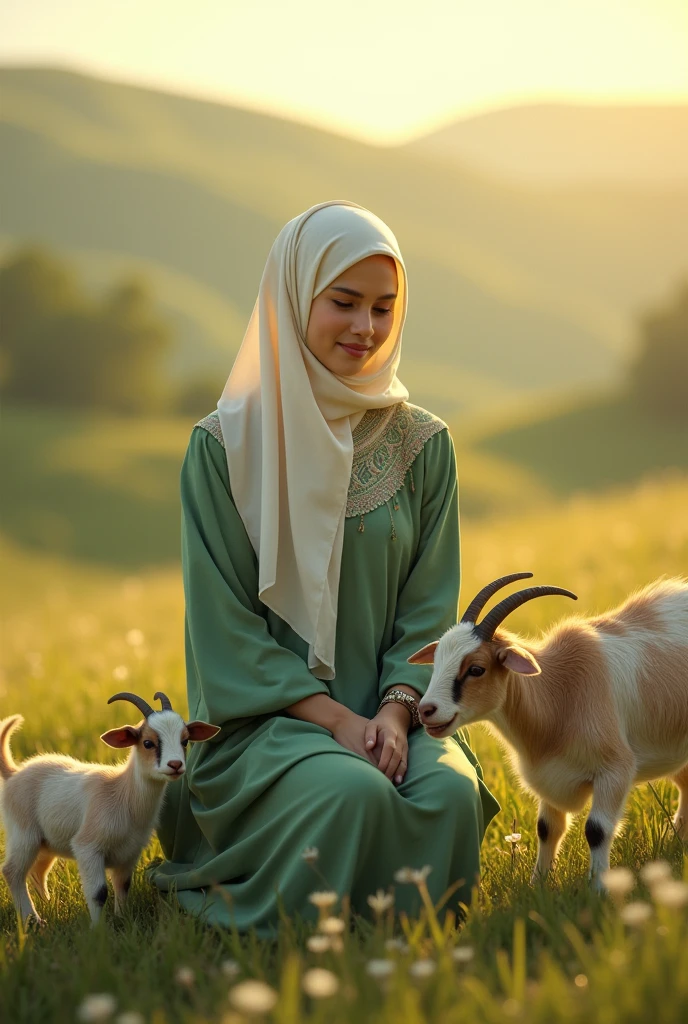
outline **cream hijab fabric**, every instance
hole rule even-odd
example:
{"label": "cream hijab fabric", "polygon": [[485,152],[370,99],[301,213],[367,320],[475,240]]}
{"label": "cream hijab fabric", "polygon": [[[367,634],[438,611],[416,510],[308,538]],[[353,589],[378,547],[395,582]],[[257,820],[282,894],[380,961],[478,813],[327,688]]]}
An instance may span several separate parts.
{"label": "cream hijab fabric", "polygon": [[[239,352],[218,405],[234,500],[259,562],[259,598],[309,644],[308,666],[317,678],[334,679],[337,606],[346,504],[353,459],[352,429],[367,410],[387,407],[407,400],[408,393],[396,376],[407,304],[406,272],[397,241],[388,227],[371,212],[353,203],[337,201],[317,205],[287,223],[272,245],[262,277],[259,293]],[[305,341],[312,300],[353,264],[375,253],[394,257],[397,269],[398,291],[391,334],[360,375],[336,377],[310,353]]]}

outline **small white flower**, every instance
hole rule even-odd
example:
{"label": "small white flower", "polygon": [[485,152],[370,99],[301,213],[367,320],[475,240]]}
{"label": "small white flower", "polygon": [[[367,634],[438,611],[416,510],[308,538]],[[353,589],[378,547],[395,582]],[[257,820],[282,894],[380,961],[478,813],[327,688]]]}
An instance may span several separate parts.
{"label": "small white flower", "polygon": [[522,833],[514,832],[504,836],[505,841],[510,844],[517,844],[521,841],[522,837]]}
{"label": "small white flower", "polygon": [[77,1012],[78,1020],[85,1022],[98,1022],[108,1020],[114,1012],[116,1007],[116,1000],[110,993],[97,993],[86,996],[79,1007]]}
{"label": "small white flower", "polygon": [[398,870],[394,874],[395,881],[401,884],[412,883],[412,869],[405,867]]}
{"label": "small white flower", "polygon": [[431,865],[426,865],[422,868],[411,872],[411,881],[418,886],[424,884],[432,870]]}
{"label": "small white flower", "polygon": [[399,952],[403,954],[408,952],[410,947],[408,945],[402,938],[390,938],[385,941],[385,949],[390,952],[395,951]]}
{"label": "small white flower", "polygon": [[674,909],[680,909],[688,904],[688,886],[685,882],[672,879],[668,879],[655,885],[652,889],[652,897],[655,902],[663,906]]}
{"label": "small white flower", "polygon": [[382,889],[378,889],[376,893],[368,896],[367,899],[368,904],[376,914],[382,914],[391,908],[394,904],[394,895],[391,893],[385,893]]}
{"label": "small white flower", "polygon": [[195,975],[192,969],[187,966],[179,966],[175,972],[175,981],[182,987],[190,988],[194,985],[195,979]]}
{"label": "small white flower", "polygon": [[652,916],[652,908],[648,903],[640,901],[636,901],[628,904],[620,910],[619,915],[624,924],[630,927],[640,927]]}
{"label": "small white flower", "polygon": [[144,633],[139,629],[130,629],[127,633],[125,638],[128,645],[132,647],[141,647],[145,641]]}
{"label": "small white flower", "polygon": [[434,974],[437,965],[432,959],[422,959],[416,961],[409,966],[409,972],[414,978],[421,979],[427,978]]}
{"label": "small white flower", "polygon": [[331,946],[331,942],[329,937],[325,935],[313,935],[307,939],[307,947],[311,952],[318,953],[326,952]]}
{"label": "small white flower", "polygon": [[338,898],[336,893],[331,891],[314,891],[308,897],[309,901],[314,905],[320,909],[328,909],[336,904]]}
{"label": "small white flower", "polygon": [[586,975],[581,973],[575,976],[574,981],[574,985],[579,988],[586,988],[588,985],[588,979]]}
{"label": "small white flower", "polygon": [[641,880],[650,888],[656,884],[671,878],[671,867],[665,860],[657,860],[645,863],[639,872]]}
{"label": "small white flower", "polygon": [[396,969],[396,965],[395,961],[388,959],[370,959],[366,965],[366,973],[370,976],[379,980],[387,978],[394,973]]}
{"label": "small white flower", "polygon": [[314,999],[325,998],[329,998],[336,994],[339,988],[339,980],[333,972],[322,968],[311,968],[304,973],[302,980],[302,986],[305,993],[310,997]]}
{"label": "small white flower", "polygon": [[319,853],[318,848],[314,847],[306,847],[303,851],[301,856],[303,860],[307,863],[312,864],[317,862],[319,857]]}
{"label": "small white flower", "polygon": [[617,867],[604,871],[601,875],[601,881],[612,896],[623,897],[633,890],[635,886],[635,878],[632,872],[627,867]]}
{"label": "small white flower", "polygon": [[129,676],[129,670],[126,665],[117,665],[113,670],[112,674],[114,679],[118,681],[125,681]]}
{"label": "small white flower", "polygon": [[274,1007],[277,1001],[277,993],[268,985],[262,981],[250,979],[240,982],[231,989],[229,995],[230,1001],[236,1010],[247,1015],[260,1015],[270,1012]]}
{"label": "small white flower", "polygon": [[457,946],[452,951],[452,958],[457,963],[469,963],[474,957],[474,948],[470,946]]}
{"label": "small white flower", "polygon": [[222,962],[221,967],[222,974],[228,979],[231,980],[238,976],[241,970],[238,962],[232,959],[227,959]]}
{"label": "small white flower", "polygon": [[115,1024],[145,1024],[145,1019],[143,1015],[137,1011],[127,1011],[118,1015],[115,1019]]}
{"label": "small white flower", "polygon": [[331,916],[321,921],[318,926],[320,932],[327,936],[339,935],[342,934],[345,929],[345,922],[339,918]]}

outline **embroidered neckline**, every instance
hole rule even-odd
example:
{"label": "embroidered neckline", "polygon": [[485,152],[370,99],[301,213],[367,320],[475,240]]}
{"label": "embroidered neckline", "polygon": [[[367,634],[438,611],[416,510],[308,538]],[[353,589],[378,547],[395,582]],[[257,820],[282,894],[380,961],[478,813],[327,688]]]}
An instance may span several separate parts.
{"label": "embroidered neckline", "polygon": [[[388,408],[368,411],[353,430],[354,454],[345,514],[347,518],[363,516],[389,501],[404,485],[405,478],[417,456],[431,437],[447,427],[444,422],[425,410],[407,403],[401,403]],[[224,446],[218,412],[213,412],[194,425],[206,430]]]}

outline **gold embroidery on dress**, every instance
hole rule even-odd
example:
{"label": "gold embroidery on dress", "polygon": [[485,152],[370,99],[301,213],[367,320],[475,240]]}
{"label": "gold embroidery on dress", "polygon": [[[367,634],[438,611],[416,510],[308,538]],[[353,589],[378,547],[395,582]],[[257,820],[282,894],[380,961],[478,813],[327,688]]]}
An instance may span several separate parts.
{"label": "gold embroidery on dress", "polygon": [[[354,453],[345,516],[359,518],[359,533],[364,531],[363,516],[391,500],[394,510],[398,510],[397,492],[404,486],[406,474],[410,472],[410,489],[415,492],[412,464],[429,439],[447,426],[444,422],[425,410],[407,403],[401,403],[385,409],[370,410],[362,418],[353,431]],[[218,412],[213,412],[194,425],[206,430],[224,446]],[[393,540],[396,534],[392,510],[389,508]]]}

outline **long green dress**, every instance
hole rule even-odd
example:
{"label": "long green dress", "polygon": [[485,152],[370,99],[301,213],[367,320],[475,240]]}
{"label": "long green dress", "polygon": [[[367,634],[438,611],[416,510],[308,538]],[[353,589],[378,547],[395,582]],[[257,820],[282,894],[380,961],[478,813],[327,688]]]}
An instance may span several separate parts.
{"label": "long green dress", "polygon": [[[479,872],[479,848],[485,827],[499,807],[483,783],[480,768],[468,745],[459,736],[437,741],[418,728],[410,732],[407,776],[398,788],[366,759],[341,747],[327,729],[289,717],[284,708],[310,695],[324,692],[360,715],[372,718],[384,693],[403,682],[424,693],[431,670],[407,664],[407,657],[456,622],[459,575],[458,499],[453,444],[444,424],[423,410],[406,404],[367,413],[354,432],[355,454],[347,508],[340,582],[334,680],[326,685],[307,670],[307,644],[259,601],[257,560],[233,501],[217,413],[205,418],[192,433],[182,471],[183,571],[186,600],[186,653],[190,715],[223,726],[216,739],[190,748],[186,777],[169,790],[158,831],[166,860],[150,873],[162,890],[175,889],[181,906],[211,922],[272,935],[281,911],[315,917],[308,893],[323,886],[301,855],[307,846],[319,849],[318,869],[340,897],[348,893],[354,911],[368,914],[367,895],[392,884],[398,868],[430,865],[429,890],[436,901],[452,883],[463,880],[451,902],[467,901]],[[396,885],[396,908],[415,912],[419,895],[413,885]]]}

